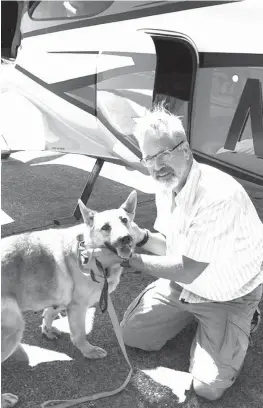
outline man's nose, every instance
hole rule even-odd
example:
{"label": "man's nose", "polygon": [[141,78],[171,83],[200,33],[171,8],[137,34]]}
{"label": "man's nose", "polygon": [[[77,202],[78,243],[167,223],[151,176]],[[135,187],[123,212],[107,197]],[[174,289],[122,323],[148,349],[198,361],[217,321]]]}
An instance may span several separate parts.
{"label": "man's nose", "polygon": [[163,167],[163,163],[161,159],[157,156],[154,160],[154,167],[155,171],[158,171]]}

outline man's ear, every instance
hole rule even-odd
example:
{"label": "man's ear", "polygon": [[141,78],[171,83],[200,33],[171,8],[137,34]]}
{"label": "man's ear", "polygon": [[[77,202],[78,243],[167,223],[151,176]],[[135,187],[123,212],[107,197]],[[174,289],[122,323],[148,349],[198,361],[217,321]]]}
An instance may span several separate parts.
{"label": "man's ear", "polygon": [[90,211],[84,204],[82,201],[82,200],[79,199],[78,202],[81,214],[82,214],[83,221],[89,226],[91,227],[93,226],[94,216],[94,212]]}
{"label": "man's ear", "polygon": [[128,197],[126,201],[122,204],[120,208],[124,209],[126,212],[132,216],[132,220],[135,216],[136,209],[137,203],[137,191],[135,190],[133,190]]}

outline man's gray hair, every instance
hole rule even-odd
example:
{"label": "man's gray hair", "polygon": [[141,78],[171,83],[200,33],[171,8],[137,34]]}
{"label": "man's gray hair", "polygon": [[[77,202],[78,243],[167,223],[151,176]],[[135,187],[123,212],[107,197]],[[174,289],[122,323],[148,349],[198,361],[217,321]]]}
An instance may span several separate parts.
{"label": "man's gray hair", "polygon": [[140,145],[143,140],[148,134],[152,135],[154,133],[155,137],[158,138],[164,134],[165,134],[176,142],[182,140],[187,140],[184,128],[181,120],[179,116],[172,114],[165,108],[163,104],[159,104],[153,108],[153,110],[147,112],[145,116],[139,119],[134,129],[134,135]]}

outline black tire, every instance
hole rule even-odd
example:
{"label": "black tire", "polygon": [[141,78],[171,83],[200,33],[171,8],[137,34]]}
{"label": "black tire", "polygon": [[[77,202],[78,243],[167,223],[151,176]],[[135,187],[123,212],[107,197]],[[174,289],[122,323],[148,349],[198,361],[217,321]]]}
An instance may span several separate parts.
{"label": "black tire", "polygon": [[8,159],[11,153],[12,152],[8,153],[10,152],[4,152],[2,153],[1,151],[1,159]]}

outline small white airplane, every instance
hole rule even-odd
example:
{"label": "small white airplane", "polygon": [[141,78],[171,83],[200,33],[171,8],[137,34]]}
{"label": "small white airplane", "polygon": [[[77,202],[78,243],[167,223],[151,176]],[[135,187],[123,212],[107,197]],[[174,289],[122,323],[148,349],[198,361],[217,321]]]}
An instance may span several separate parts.
{"label": "small white airplane", "polygon": [[[20,27],[22,38],[13,68],[9,70],[4,80],[9,83],[9,90],[3,94],[5,118],[13,117],[21,133],[31,135],[33,144],[37,129],[42,148],[48,150],[84,154],[98,159],[93,174],[93,183],[105,159],[145,172],[140,163],[140,152],[133,134],[134,123],[157,102],[164,101],[170,111],[182,116],[190,144],[197,160],[205,162],[222,169],[240,179],[253,183],[261,195],[263,190],[263,112],[262,105],[263,63],[263,2],[259,0],[229,1],[36,1],[24,9]],[[5,128],[11,141],[13,128],[8,121]],[[93,189],[90,180],[85,191]],[[10,151],[18,149],[10,144]]]}

